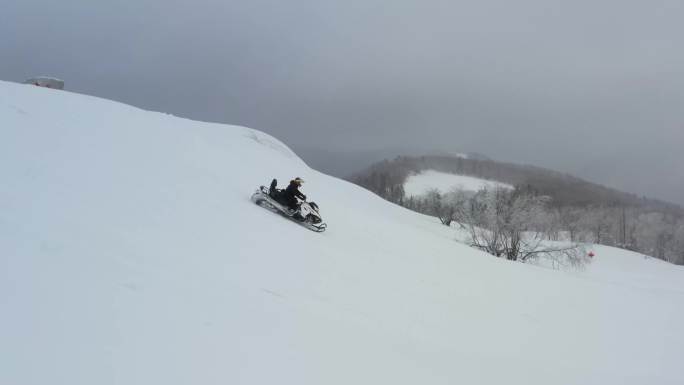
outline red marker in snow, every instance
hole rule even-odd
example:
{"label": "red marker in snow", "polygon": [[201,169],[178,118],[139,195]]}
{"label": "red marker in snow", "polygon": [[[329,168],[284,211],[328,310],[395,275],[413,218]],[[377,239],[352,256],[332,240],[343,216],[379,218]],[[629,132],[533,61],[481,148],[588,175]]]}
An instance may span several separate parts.
{"label": "red marker in snow", "polygon": [[595,255],[593,252],[594,251],[590,251],[588,254],[588,256],[593,258]]}

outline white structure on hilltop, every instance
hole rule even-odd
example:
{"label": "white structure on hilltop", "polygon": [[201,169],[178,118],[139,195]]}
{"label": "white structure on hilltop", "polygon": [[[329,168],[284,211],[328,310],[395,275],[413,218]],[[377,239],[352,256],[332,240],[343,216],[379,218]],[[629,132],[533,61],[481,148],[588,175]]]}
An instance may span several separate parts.
{"label": "white structure on hilltop", "polygon": [[56,78],[44,76],[38,76],[40,77],[35,77],[27,79],[24,83],[27,84],[31,84],[42,87],[57,89],[62,90],[64,87],[64,81]]}

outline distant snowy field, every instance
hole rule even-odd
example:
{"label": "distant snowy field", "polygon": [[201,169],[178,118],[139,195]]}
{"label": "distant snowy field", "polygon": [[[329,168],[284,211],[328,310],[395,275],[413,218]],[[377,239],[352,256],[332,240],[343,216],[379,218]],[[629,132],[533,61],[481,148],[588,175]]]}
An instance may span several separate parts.
{"label": "distant snowy field", "polygon": [[[584,271],[564,272],[497,259],[454,241],[456,233],[432,218],[398,207],[357,186],[312,170],[276,138],[249,128],[193,121],[84,95],[0,82],[0,383],[4,385],[219,385],[480,384],[683,385],[682,356],[684,349],[684,272],[682,268],[619,249],[596,246],[594,261]],[[296,175],[308,180],[302,191],[318,203],[329,228],[324,234],[313,233],[251,203],[248,198],[257,186],[277,177],[282,183]]]}
{"label": "distant snowy field", "polygon": [[498,187],[507,188],[514,188],[511,185],[499,182],[469,176],[446,173],[433,170],[426,170],[417,174],[409,176],[404,185],[404,189],[406,196],[419,196],[423,195],[432,189],[436,189],[443,193],[447,193],[455,189],[467,191],[477,191],[485,187],[489,189]]}

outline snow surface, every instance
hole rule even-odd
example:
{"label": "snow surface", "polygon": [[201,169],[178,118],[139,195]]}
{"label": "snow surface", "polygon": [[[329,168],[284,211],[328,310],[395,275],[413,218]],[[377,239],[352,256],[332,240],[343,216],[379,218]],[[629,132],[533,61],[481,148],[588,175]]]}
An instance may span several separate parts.
{"label": "snow surface", "polygon": [[436,189],[443,193],[447,193],[455,189],[475,192],[485,187],[489,189],[499,187],[512,189],[514,186],[500,182],[462,175],[441,172],[433,170],[425,170],[417,174],[410,175],[404,183],[404,191],[407,196],[419,196],[423,195],[432,189]]}
{"label": "snow surface", "polygon": [[[74,93],[0,82],[0,336],[0,385],[168,384],[684,384],[681,364],[684,341],[684,272],[681,268],[616,249],[597,246],[595,262],[582,272],[567,273],[496,259],[454,241],[454,232],[431,218],[397,207],[354,185],[312,170],[277,139],[249,128],[197,122]],[[249,202],[252,190],[278,176],[282,183],[296,175],[308,180],[303,191],[317,202],[330,228],[323,234],[313,233]]]}

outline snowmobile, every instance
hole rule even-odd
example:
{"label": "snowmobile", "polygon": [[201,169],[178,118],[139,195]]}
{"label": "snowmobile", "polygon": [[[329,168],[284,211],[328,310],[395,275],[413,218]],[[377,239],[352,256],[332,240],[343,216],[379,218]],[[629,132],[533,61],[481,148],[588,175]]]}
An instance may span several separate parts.
{"label": "snowmobile", "polygon": [[296,211],[289,208],[283,196],[283,190],[277,188],[277,181],[275,178],[269,187],[260,186],[250,198],[256,204],[269,210],[279,214],[315,232],[323,232],[328,226],[322,222],[317,203],[299,199]]}

